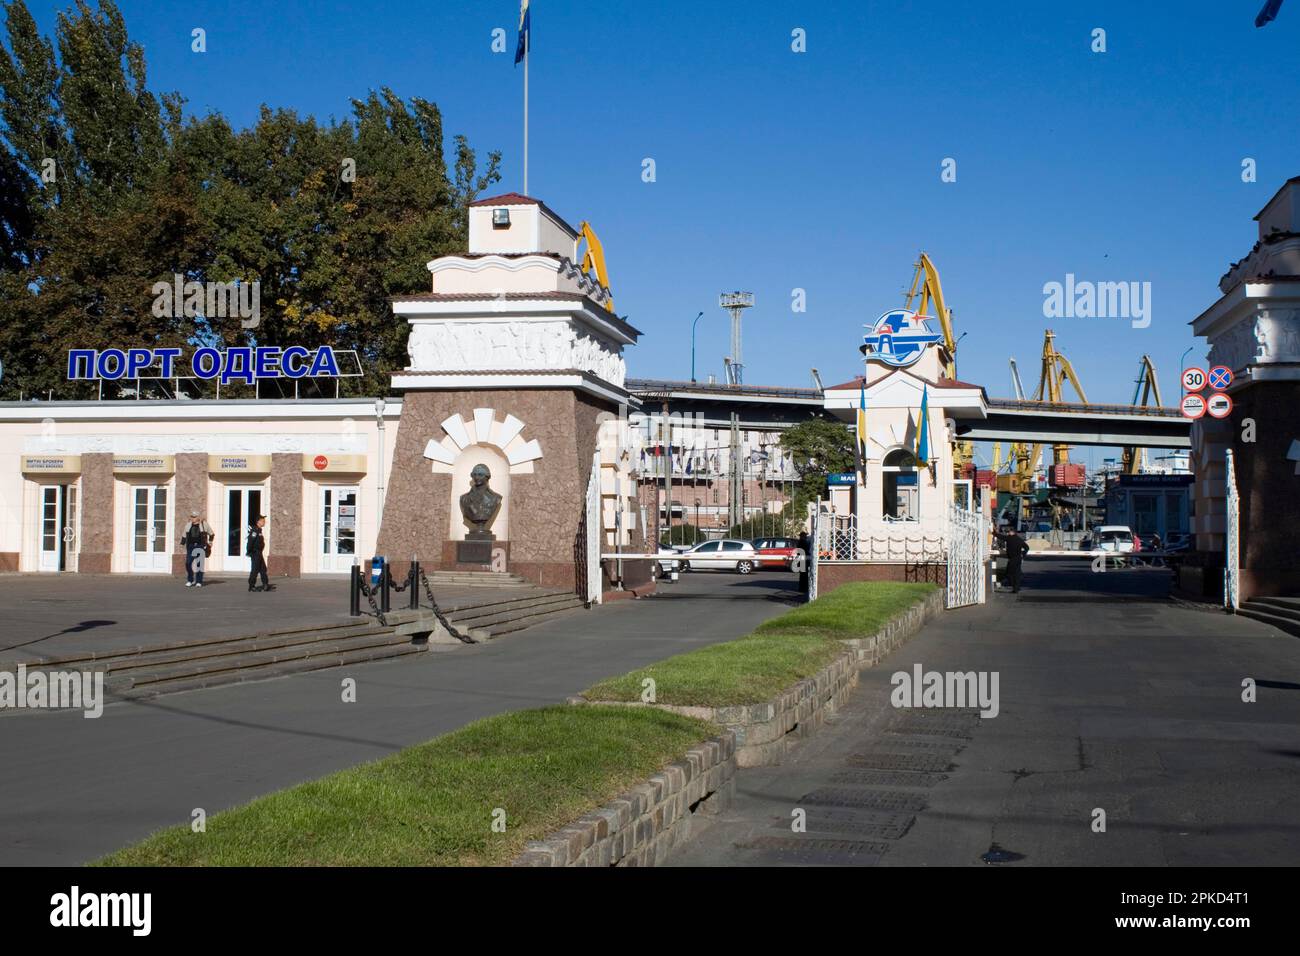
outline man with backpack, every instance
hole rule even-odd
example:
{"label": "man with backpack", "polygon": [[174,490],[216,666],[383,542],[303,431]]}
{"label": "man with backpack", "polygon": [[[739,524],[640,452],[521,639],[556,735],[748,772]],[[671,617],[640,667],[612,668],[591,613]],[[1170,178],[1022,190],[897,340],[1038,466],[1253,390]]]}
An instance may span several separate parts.
{"label": "man with backpack", "polygon": [[181,543],[185,554],[185,564],[187,580],[186,587],[202,587],[206,557],[210,556],[213,533],[206,521],[201,519],[200,513],[196,510],[190,513],[190,523],[187,527]]}
{"label": "man with backpack", "polygon": [[[266,520],[266,515],[259,515],[249,529],[246,551],[246,555],[250,560],[250,573],[248,579],[248,591],[267,591],[276,590],[275,586],[269,583],[267,566],[264,555],[265,545],[263,530]],[[255,581],[259,574],[262,582],[261,587],[255,587]]]}

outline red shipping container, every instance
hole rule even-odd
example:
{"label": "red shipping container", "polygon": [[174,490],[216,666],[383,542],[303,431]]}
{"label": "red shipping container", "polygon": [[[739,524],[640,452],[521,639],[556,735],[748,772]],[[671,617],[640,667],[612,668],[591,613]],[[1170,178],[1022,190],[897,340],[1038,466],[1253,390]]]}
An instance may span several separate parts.
{"label": "red shipping container", "polygon": [[991,489],[995,487],[995,474],[991,469],[987,470],[982,469],[975,472],[974,483],[976,488],[986,488]]}
{"label": "red shipping container", "polygon": [[1076,463],[1066,463],[1061,465],[1052,465],[1050,471],[1049,483],[1054,487],[1082,488],[1086,482],[1086,469],[1084,465]]}

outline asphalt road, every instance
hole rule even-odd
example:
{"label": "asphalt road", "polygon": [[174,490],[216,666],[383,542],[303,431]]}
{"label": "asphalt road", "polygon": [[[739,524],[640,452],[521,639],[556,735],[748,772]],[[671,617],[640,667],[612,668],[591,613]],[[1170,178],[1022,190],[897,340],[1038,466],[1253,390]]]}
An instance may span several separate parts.
{"label": "asphalt road", "polygon": [[[1300,640],[1257,622],[1169,603],[1167,572],[1148,569],[1093,575],[1085,562],[1030,560],[1025,589],[1017,596],[997,592],[986,606],[947,612],[875,669],[863,671],[853,699],[830,724],[798,746],[781,767],[741,771],[734,806],[671,861],[678,865],[775,865],[816,864],[985,866],[989,851],[1012,853],[997,865],[1296,865],[1300,853]],[[890,704],[891,676],[921,663],[925,671],[998,672],[1000,712],[990,719],[946,709],[898,710]],[[1242,702],[1243,678],[1257,681],[1257,703]],[[805,811],[806,832],[793,833],[794,810]],[[1105,811],[1105,832],[1094,831],[1097,809]]]}
{"label": "asphalt road", "polygon": [[[12,711],[0,716],[0,865],[78,865],[140,839],[159,828],[189,821],[194,807],[211,814],[269,792],[382,756],[492,714],[557,703],[601,679],[695,647],[738,637],[796,600],[797,577],[769,571],[748,576],[710,572],[688,574],[653,598],[613,602],[591,611],[580,611],[487,644],[266,681],[108,705],[99,719],[84,719],[79,713]],[[344,676],[357,680],[357,702],[342,703],[340,688]]]}

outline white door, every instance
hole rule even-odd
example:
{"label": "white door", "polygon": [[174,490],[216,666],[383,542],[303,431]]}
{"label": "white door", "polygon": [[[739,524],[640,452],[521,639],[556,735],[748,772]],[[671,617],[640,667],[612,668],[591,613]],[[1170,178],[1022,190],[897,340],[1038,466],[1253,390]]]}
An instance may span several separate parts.
{"label": "white door", "polygon": [[320,533],[321,551],[319,568],[321,572],[332,572],[347,573],[353,564],[356,551],[359,491],[357,487],[326,486],[322,488]]}
{"label": "white door", "polygon": [[132,508],[131,572],[156,573],[166,573],[171,569],[168,511],[168,490],[167,486],[137,485],[131,488]]}
{"label": "white door", "polygon": [[[250,560],[245,553],[249,526],[264,512],[264,495],[262,486],[233,486],[226,489],[226,513],[223,570],[249,572]],[[267,536],[267,550],[269,550],[269,536]],[[268,529],[263,529],[265,536]]]}
{"label": "white door", "polygon": [[40,489],[39,512],[39,558],[38,569],[43,572],[55,572],[64,570],[64,543],[63,539],[64,517],[63,513],[65,500],[63,486],[42,486]]}

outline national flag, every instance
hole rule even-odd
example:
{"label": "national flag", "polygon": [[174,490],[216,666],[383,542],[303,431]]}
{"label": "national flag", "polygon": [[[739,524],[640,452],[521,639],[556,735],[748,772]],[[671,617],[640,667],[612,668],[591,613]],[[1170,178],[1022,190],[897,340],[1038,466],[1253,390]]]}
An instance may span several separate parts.
{"label": "national flag", "polygon": [[521,62],[531,47],[529,0],[522,0],[521,5],[517,46],[514,61],[515,65]]}
{"label": "national flag", "polygon": [[1267,0],[1267,1],[1255,20],[1255,26],[1259,28],[1272,21],[1276,18],[1282,4],[1282,0]]}
{"label": "national flag", "polygon": [[916,459],[923,465],[928,465],[930,461],[930,450],[928,404],[928,385],[923,388],[923,396],[917,428]]}
{"label": "national flag", "polygon": [[864,476],[865,476],[867,453],[867,426],[865,392],[865,376],[860,382],[860,400],[856,415],[856,427],[858,451]]}

